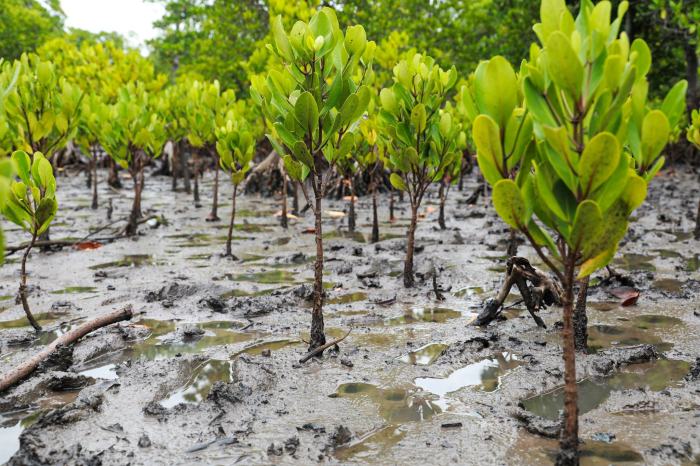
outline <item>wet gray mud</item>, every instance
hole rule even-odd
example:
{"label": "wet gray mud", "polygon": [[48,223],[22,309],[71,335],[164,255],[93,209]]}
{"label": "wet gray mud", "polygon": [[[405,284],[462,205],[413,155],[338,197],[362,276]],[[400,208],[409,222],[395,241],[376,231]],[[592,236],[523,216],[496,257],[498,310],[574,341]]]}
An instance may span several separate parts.
{"label": "wet gray mud", "polygon": [[[548,330],[538,328],[512,295],[501,319],[484,328],[469,326],[486,298],[494,296],[501,284],[508,231],[483,198],[473,207],[465,202],[475,187],[467,182],[464,192],[452,190],[447,207],[448,230],[438,230],[435,193],[425,200],[418,229],[417,288],[403,290],[401,273],[408,208],[399,202],[396,222],[388,222],[388,199],[380,200],[381,242],[370,244],[370,198],[358,200],[358,234],[347,233],[344,201],[325,201],[326,294],[325,323],[329,339],[352,332],[338,349],[300,366],[310,323],[310,296],[314,247],[311,214],[292,220],[288,230],[279,227],[278,200],[253,196],[240,197],[232,260],[223,257],[227,221],[206,223],[210,177],[202,183],[203,207],[196,209],[187,193],[169,191],[170,179],[148,177],[143,202],[145,214],[163,215],[168,224],[143,224],[138,238],[118,240],[93,249],[32,253],[30,264],[31,303],[46,332],[35,336],[15,301],[19,265],[14,254],[0,270],[0,373],[4,373],[59,335],[93,317],[131,303],[136,313],[133,320],[93,333],[0,398],[0,461],[12,464],[408,464],[552,464],[563,380],[557,307],[541,312]],[[583,464],[696,464],[700,454],[700,383],[696,358],[700,357],[700,296],[699,245],[689,234],[699,192],[693,175],[679,173],[657,179],[613,266],[641,292],[636,305],[623,307],[614,289],[631,283],[606,282],[607,272],[594,275],[589,297],[590,352],[578,356]],[[82,176],[64,176],[59,179],[60,211],[51,232],[53,239],[78,238],[106,222],[107,198],[114,199],[114,220],[128,215],[131,193],[101,189],[101,208],[93,213]],[[445,300],[437,301],[432,290],[432,271],[435,266]],[[228,216],[230,186],[222,185],[220,216]],[[25,239],[17,229],[5,224],[10,245]],[[540,266],[533,250],[521,245],[519,253]]]}

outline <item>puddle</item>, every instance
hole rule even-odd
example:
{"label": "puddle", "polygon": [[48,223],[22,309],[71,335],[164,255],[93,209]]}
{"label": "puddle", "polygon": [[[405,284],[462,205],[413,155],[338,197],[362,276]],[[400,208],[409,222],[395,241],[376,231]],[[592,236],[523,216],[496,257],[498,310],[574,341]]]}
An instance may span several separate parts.
{"label": "puddle", "polygon": [[439,358],[449,346],[449,345],[441,343],[431,343],[410,352],[400,357],[399,360],[405,363],[415,365],[429,365]]}
{"label": "puddle", "polygon": [[[638,465],[644,462],[643,456],[623,442],[615,442],[611,444],[587,439],[579,447],[581,466]],[[559,450],[557,440],[547,439],[527,434],[520,437],[516,445],[509,453],[512,457],[517,457],[524,464],[553,465]]]}
{"label": "puddle", "polygon": [[354,293],[349,293],[342,295],[326,300],[326,304],[347,304],[367,300],[368,296],[366,292],[352,292]]}
{"label": "puddle", "polygon": [[490,392],[498,389],[504,376],[511,370],[524,363],[511,353],[503,353],[466,366],[453,372],[445,378],[417,378],[414,384],[423,389],[440,397],[436,404],[446,411],[449,405],[447,395],[467,387],[474,387],[480,390]]}
{"label": "puddle", "polygon": [[274,287],[261,290],[249,291],[238,289],[231,290],[220,295],[219,294],[219,298],[226,300],[227,299],[239,297],[254,297],[265,296],[270,294],[276,291],[280,291],[289,288],[287,287]]}
{"label": "puddle", "polygon": [[657,289],[663,291],[673,294],[681,293],[682,289],[684,283],[680,280],[669,278],[665,278],[657,280],[652,283],[652,287]]}
{"label": "puddle", "polygon": [[628,254],[624,254],[620,257],[616,258],[613,262],[616,266],[629,271],[656,271],[656,267],[651,263],[655,258],[655,256],[639,254],[629,253]]}
{"label": "puddle", "polygon": [[167,398],[159,402],[164,408],[171,408],[182,403],[198,403],[204,400],[209,393],[213,384],[218,381],[222,381],[228,384],[232,379],[232,365],[231,361],[211,360],[196,368],[193,375],[183,388],[174,392]]}
{"label": "puddle", "polygon": [[286,270],[271,270],[269,271],[234,274],[228,273],[218,278],[214,278],[214,280],[220,280],[224,279],[236,282],[251,282],[263,284],[292,284],[299,283],[295,280],[299,277],[299,273]]}
{"label": "puddle", "polygon": [[[628,366],[625,370],[608,377],[597,379],[589,378],[578,381],[578,391],[579,395],[578,404],[580,415],[588,412],[599,406],[610,396],[611,392],[629,389],[637,389],[647,387],[653,391],[660,391],[680,381],[688,373],[690,366],[689,362],[674,360],[657,360],[659,361]],[[548,392],[523,400],[522,404],[525,409],[539,416],[549,419],[555,420],[559,418],[559,411],[563,409],[563,386]]]}
{"label": "puddle", "polygon": [[592,309],[603,312],[607,312],[619,308],[621,304],[619,301],[602,301],[598,302],[588,302],[586,305]]}
{"label": "puddle", "polygon": [[97,287],[87,286],[76,286],[72,287],[68,287],[60,290],[52,291],[51,294],[57,294],[55,295],[64,294],[71,294],[88,293],[92,293],[98,291]]}
{"label": "puddle", "polygon": [[155,260],[154,256],[150,255],[136,254],[138,255],[125,255],[122,259],[115,261],[90,266],[89,269],[94,270],[99,270],[108,268],[127,267],[140,267],[154,265],[159,265]]}
{"label": "puddle", "polygon": [[192,354],[199,353],[210,347],[220,346],[248,341],[259,335],[252,333],[246,333],[235,331],[242,325],[235,322],[223,321],[216,321],[193,324],[205,331],[205,335],[197,339],[172,342],[167,339],[177,328],[176,322],[145,319],[136,323],[136,325],[143,325],[151,330],[151,334],[144,340],[139,340],[129,347],[119,351],[95,357],[84,366],[82,374],[97,378],[111,379],[116,378],[115,364],[130,359],[137,359],[158,360],[175,357],[181,354]]}
{"label": "puddle", "polygon": [[638,326],[634,327],[627,327],[611,325],[599,324],[589,326],[588,331],[589,336],[588,341],[588,345],[589,353],[594,353],[601,349],[622,346],[632,346],[642,344],[650,344],[654,345],[661,351],[666,351],[673,347],[672,343],[665,342],[655,335],[645,330],[645,327]]}
{"label": "puddle", "polygon": [[386,453],[406,436],[406,432],[402,431],[401,427],[396,425],[389,425],[372,431],[346,446],[341,447],[334,452],[334,457],[341,461],[347,461],[351,459],[371,463],[375,462],[377,458]]}
{"label": "puddle", "polygon": [[443,323],[449,320],[458,318],[463,316],[462,312],[446,308],[429,308],[418,306],[410,306],[405,309],[405,313],[400,316],[389,318],[384,321],[386,325],[400,325],[417,323],[422,322]]}
{"label": "puddle", "polygon": [[695,272],[699,270],[700,268],[700,254],[693,254],[695,255],[691,258],[687,259],[685,270],[688,272]]}
{"label": "puddle", "polygon": [[666,328],[677,326],[683,326],[684,322],[680,319],[672,316],[656,315],[641,315],[633,318],[632,323],[641,329]]}
{"label": "puddle", "polygon": [[50,395],[39,399],[33,403],[30,407],[24,409],[7,412],[0,414],[0,464],[5,464],[17,451],[20,445],[19,438],[21,433],[35,422],[44,411],[67,404],[75,400],[79,392],[80,391],[70,391],[54,392]]}
{"label": "puddle", "polygon": [[479,296],[484,293],[484,289],[481,287],[467,287],[459,290],[453,293],[454,296],[461,298]]}
{"label": "puddle", "polygon": [[11,295],[0,295],[0,302],[5,301],[11,300],[15,297]]}
{"label": "puddle", "polygon": [[246,347],[241,351],[235,354],[237,355],[244,354],[248,354],[253,356],[257,356],[263,354],[261,353],[267,350],[272,351],[276,351],[291,345],[296,345],[302,343],[300,340],[283,339],[279,340],[255,343]]}
{"label": "puddle", "polygon": [[[17,328],[30,327],[30,323],[25,316],[17,319],[12,320],[0,321],[0,330],[5,329],[13,329]],[[39,323],[39,324],[43,326],[50,323],[55,321],[60,318],[66,317],[66,315],[61,313],[47,312],[43,313],[34,314],[34,316]]]}
{"label": "puddle", "polygon": [[402,388],[380,388],[370,383],[346,383],[340,385],[333,396],[352,399],[363,403],[368,400],[375,404],[381,417],[388,423],[393,424],[422,421],[426,420],[442,412],[442,408],[435,403],[436,399],[434,395],[422,393],[416,387]]}

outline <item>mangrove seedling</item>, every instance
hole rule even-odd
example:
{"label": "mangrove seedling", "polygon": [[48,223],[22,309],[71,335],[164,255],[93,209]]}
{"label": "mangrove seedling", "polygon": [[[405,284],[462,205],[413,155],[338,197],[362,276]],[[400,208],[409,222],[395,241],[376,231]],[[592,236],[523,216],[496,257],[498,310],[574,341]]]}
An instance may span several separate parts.
{"label": "mangrove seedling", "polygon": [[460,128],[454,123],[450,113],[442,111],[448,93],[457,83],[457,73],[455,67],[446,72],[436,64],[433,58],[416,53],[411,58],[400,61],[394,68],[394,84],[380,92],[381,109],[379,116],[383,129],[390,138],[389,149],[391,170],[390,181],[393,187],[408,194],[411,208],[411,219],[407,234],[406,253],[403,278],[404,286],[411,289],[415,283],[413,267],[415,239],[419,207],[430,184],[441,179],[452,164],[460,159],[456,146]]}
{"label": "mangrove seedling", "polygon": [[232,241],[236,210],[236,200],[238,187],[244,179],[251,166],[254,154],[254,139],[244,119],[236,116],[231,112],[228,117],[225,125],[217,129],[216,134],[217,139],[216,146],[221,167],[230,175],[233,186],[231,215],[228,230],[225,257],[234,257],[232,253]]}
{"label": "mangrove seedling", "polygon": [[134,194],[131,211],[124,233],[128,236],[133,236],[137,234],[139,222],[142,216],[141,205],[141,198],[144,185],[144,169],[148,159],[160,156],[166,137],[164,122],[156,111],[156,98],[147,91],[142,83],[138,82],[128,84],[120,89],[116,103],[106,113],[107,119],[102,122],[101,144],[116,163],[130,172],[134,187]]}
{"label": "mangrove seedling", "polygon": [[274,130],[268,137],[278,153],[283,159],[288,175],[295,180],[303,180],[310,175],[314,198],[313,208],[315,219],[316,259],[314,267],[314,296],[309,351],[322,347],[326,342],[323,318],[323,274],[322,203],[327,187],[327,174],[332,173],[335,164],[352,150],[356,140],[357,122],[365,112],[370,98],[370,90],[362,82],[370,68],[376,44],[367,41],[364,29],[360,25],[348,27],[345,34],[341,32],[335,13],[331,8],[322,8],[307,22],[297,21],[289,32],[285,31],[280,17],[273,19],[271,27],[274,44],[268,46],[281,62],[281,66],[270,69],[266,79],[256,78],[253,82],[252,96],[261,106],[264,114]]}
{"label": "mangrove seedling", "polygon": [[[482,80],[476,99],[488,103],[473,121],[473,138],[477,148],[479,164],[486,179],[493,187],[493,203],[498,214],[508,225],[521,232],[563,286],[564,418],[557,465],[578,465],[578,418],[574,331],[574,287],[576,279],[583,280],[610,262],[627,230],[630,214],[645,201],[648,183],[662,166],[660,155],[670,136],[669,114],[676,114],[676,109],[651,110],[647,104],[647,74],[651,66],[651,54],[644,40],[637,39],[630,45],[625,33],[619,33],[621,23],[628,6],[627,2],[620,3],[616,20],[611,21],[612,3],[603,0],[595,5],[589,0],[582,0],[578,17],[574,19],[563,0],[542,0],[541,21],[534,28],[541,46],[531,46],[530,60],[521,65],[519,80]],[[523,92],[525,105],[518,113],[531,115],[533,123],[532,140],[516,142],[528,147],[514,177],[505,177],[503,170],[513,146],[501,138],[507,127],[520,124],[514,119],[513,102],[519,92]],[[640,143],[639,157],[632,147]],[[636,133],[640,141],[631,141]]]}
{"label": "mangrove seedling", "polygon": [[[56,183],[51,165],[41,152],[35,152],[31,158],[26,152],[20,150],[13,153],[11,158],[12,167],[19,179],[10,181],[9,177],[0,176],[0,208],[4,217],[21,227],[25,231],[30,234],[31,238],[23,254],[21,261],[19,296],[27,318],[36,331],[40,331],[41,327],[31,312],[27,295],[27,276],[26,265],[28,257],[37,240],[42,233],[47,230],[57,211],[57,202],[55,197]],[[7,172],[7,167],[3,167],[3,171]]]}

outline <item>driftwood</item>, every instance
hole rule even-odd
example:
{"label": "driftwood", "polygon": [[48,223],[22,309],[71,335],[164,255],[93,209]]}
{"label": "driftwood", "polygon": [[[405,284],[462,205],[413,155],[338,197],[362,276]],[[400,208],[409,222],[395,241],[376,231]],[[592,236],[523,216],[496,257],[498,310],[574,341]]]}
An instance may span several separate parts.
{"label": "driftwood", "polygon": [[4,392],[30,375],[36,370],[38,366],[60,347],[64,347],[74,343],[89,333],[106,326],[118,322],[132,319],[133,311],[131,305],[127,307],[99,317],[87,322],[59,337],[34,356],[14,368],[0,379],[0,393]]}
{"label": "driftwood", "polygon": [[[479,326],[484,326],[496,319],[503,309],[503,304],[513,286],[517,287],[530,314],[540,328],[546,328],[544,321],[537,315],[538,311],[554,304],[561,305],[561,297],[562,291],[557,281],[532,266],[527,259],[520,257],[511,257],[507,261],[506,279],[497,297],[487,300],[482,311],[477,317],[473,324]],[[528,287],[528,282],[532,285]]]}
{"label": "driftwood", "polygon": [[336,345],[344,340],[352,332],[352,328],[347,331],[345,335],[339,338],[325,344],[316,348],[309,352],[303,357],[299,361],[299,363],[304,363],[313,357],[321,353],[327,349],[331,347]]}

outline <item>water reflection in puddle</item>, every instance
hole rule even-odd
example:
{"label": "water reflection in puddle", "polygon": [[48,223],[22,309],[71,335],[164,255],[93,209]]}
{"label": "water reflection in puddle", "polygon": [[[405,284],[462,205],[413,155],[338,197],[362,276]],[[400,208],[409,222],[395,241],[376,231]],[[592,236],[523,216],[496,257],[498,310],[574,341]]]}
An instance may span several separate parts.
{"label": "water reflection in puddle", "polygon": [[30,406],[23,409],[7,412],[0,414],[0,464],[7,462],[17,451],[20,445],[19,440],[20,435],[23,431],[34,423],[44,411],[67,404],[75,400],[79,391],[62,391],[53,393],[37,400]]}
{"label": "water reflection in puddle", "polygon": [[408,364],[417,365],[429,365],[439,358],[448,347],[448,345],[441,343],[431,343],[410,352],[400,357],[399,360]]}
{"label": "water reflection in puddle", "polygon": [[231,361],[211,360],[195,369],[194,374],[182,389],[176,391],[167,398],[159,402],[164,408],[171,408],[182,403],[198,403],[204,400],[210,392],[212,385],[216,382],[221,381],[227,383],[232,382],[232,365]]}
{"label": "water reflection in puddle", "polygon": [[109,353],[96,357],[82,367],[82,374],[97,378],[116,379],[115,364],[130,359],[138,359],[157,360],[170,358],[183,354],[194,354],[199,353],[208,348],[247,341],[255,338],[258,334],[239,332],[235,330],[243,325],[241,323],[226,321],[215,321],[192,324],[196,327],[205,331],[203,336],[189,339],[174,335],[177,325],[174,321],[166,321],[143,319],[135,324],[147,327],[152,333],[144,340],[137,341],[129,347],[114,353]]}
{"label": "water reflection in puddle", "polygon": [[435,403],[437,397],[428,393],[423,393],[415,387],[399,388],[381,388],[369,383],[347,383],[339,385],[335,397],[348,397],[361,401],[370,400],[377,405],[378,411],[385,421],[393,424],[428,420],[434,415],[442,412],[441,407]]}
{"label": "water reflection in puddle", "polygon": [[405,308],[403,315],[386,319],[385,322],[386,325],[398,325],[411,324],[421,322],[443,323],[448,320],[462,317],[462,313],[455,310],[444,308],[430,308],[419,306],[412,306]]}
{"label": "water reflection in puddle", "polygon": [[92,270],[99,270],[108,268],[127,267],[140,267],[150,265],[162,265],[157,263],[153,255],[148,255],[138,254],[136,255],[125,255],[122,259],[115,261],[95,265],[88,267]]}
{"label": "water reflection in puddle", "polygon": [[423,389],[440,397],[436,404],[446,411],[449,405],[447,395],[467,387],[474,387],[488,392],[497,390],[501,383],[503,376],[523,363],[514,355],[510,353],[503,353],[466,366],[453,372],[445,378],[419,378],[413,383]]}
{"label": "water reflection in puddle", "polygon": [[[580,414],[584,414],[599,406],[609,397],[612,392],[627,389],[637,389],[647,387],[653,391],[660,391],[680,381],[688,372],[690,366],[689,362],[674,360],[660,360],[653,362],[633,365],[609,377],[597,379],[588,378],[578,382],[578,405]],[[559,413],[563,408],[563,386],[552,391],[523,400],[522,404],[525,409],[539,416],[549,419],[555,420],[559,418]]]}

